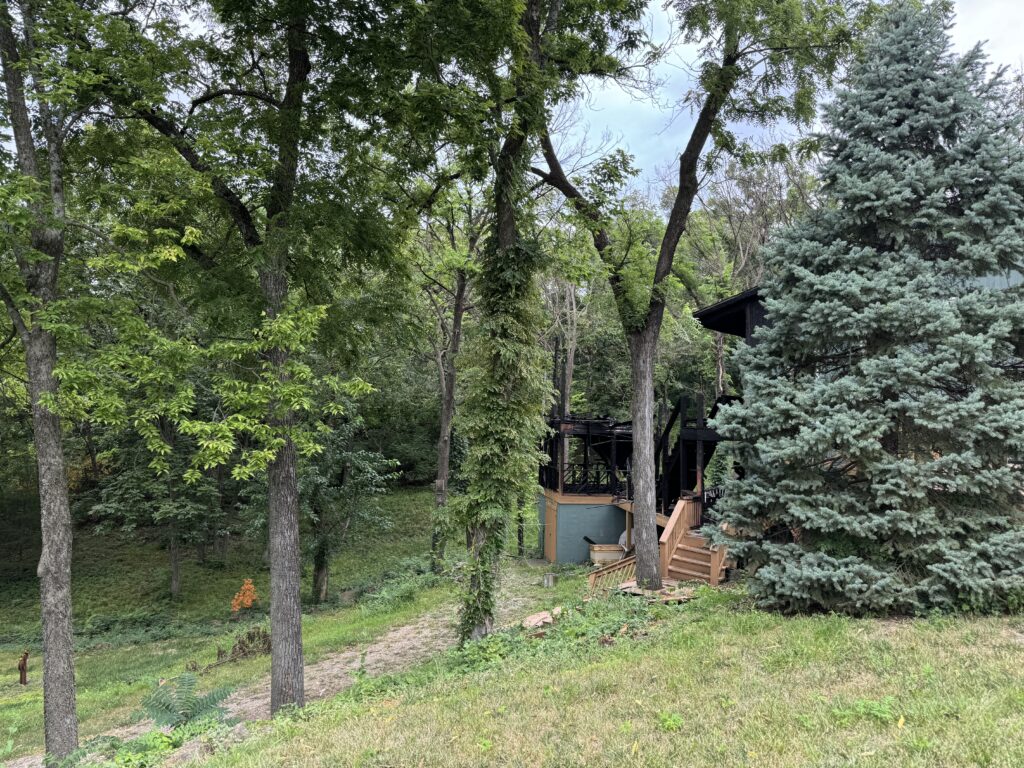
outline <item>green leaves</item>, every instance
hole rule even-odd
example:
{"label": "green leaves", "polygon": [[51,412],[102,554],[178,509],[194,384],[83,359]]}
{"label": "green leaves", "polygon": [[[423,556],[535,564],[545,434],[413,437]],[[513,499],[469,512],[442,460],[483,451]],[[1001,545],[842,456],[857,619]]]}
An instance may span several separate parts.
{"label": "green leaves", "polygon": [[173,728],[206,719],[221,719],[225,710],[219,705],[230,695],[231,688],[218,688],[203,695],[197,694],[197,680],[194,674],[186,673],[177,678],[163,683],[154,688],[142,701],[142,710],[157,726]]}

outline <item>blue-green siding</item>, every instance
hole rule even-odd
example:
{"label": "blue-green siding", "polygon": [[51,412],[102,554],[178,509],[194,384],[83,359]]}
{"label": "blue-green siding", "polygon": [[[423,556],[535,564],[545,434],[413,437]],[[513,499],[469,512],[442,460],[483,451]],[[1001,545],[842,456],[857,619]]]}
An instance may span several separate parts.
{"label": "blue-green siding", "polygon": [[[617,543],[621,534],[625,529],[626,512],[615,505],[603,504],[571,504],[559,503],[557,513],[557,533],[556,562],[588,562],[590,557],[588,544],[583,540],[583,536],[587,536],[598,543],[605,544]],[[543,524],[543,511],[540,518]]]}

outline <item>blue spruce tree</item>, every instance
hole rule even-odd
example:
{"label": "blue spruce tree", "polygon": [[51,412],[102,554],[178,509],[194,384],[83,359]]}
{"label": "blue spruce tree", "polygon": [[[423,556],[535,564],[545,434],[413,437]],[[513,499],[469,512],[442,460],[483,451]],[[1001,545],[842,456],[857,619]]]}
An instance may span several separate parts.
{"label": "blue spruce tree", "polygon": [[1020,374],[1024,303],[1020,290],[1006,287],[1020,277],[1024,255],[1024,147],[1000,77],[990,78],[980,47],[959,58],[949,48],[950,5],[905,3],[889,8],[826,116],[825,207],[779,237],[769,251],[770,276],[762,288],[769,323],[757,332],[754,345],[739,352],[744,402],[725,409],[716,427],[734,443],[742,476],[728,483],[716,538],[751,567],[751,591],[762,605],[786,611],[833,610],[857,614],[915,613],[933,610],[1005,610],[1024,601],[1024,387]]}

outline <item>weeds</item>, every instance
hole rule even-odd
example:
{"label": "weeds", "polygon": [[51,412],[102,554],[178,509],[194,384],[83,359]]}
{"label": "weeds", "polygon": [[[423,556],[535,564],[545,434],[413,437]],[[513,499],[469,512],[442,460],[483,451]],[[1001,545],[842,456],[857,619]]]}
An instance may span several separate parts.
{"label": "weeds", "polygon": [[176,679],[158,684],[142,701],[142,709],[145,715],[150,718],[159,726],[179,727],[195,722],[206,720],[221,720],[224,713],[220,705],[230,693],[230,689],[225,687],[215,689],[203,695],[196,693],[197,679],[193,673],[185,673]]}

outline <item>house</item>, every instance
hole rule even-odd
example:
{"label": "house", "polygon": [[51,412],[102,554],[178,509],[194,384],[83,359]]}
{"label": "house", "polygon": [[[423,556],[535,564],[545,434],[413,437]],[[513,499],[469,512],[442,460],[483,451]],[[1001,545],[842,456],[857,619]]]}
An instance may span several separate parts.
{"label": "house", "polygon": [[[542,446],[549,461],[540,468],[539,478],[542,491],[538,498],[538,518],[542,532],[543,556],[549,562],[587,562],[591,557],[591,544],[610,545],[616,561],[592,574],[592,584],[604,578],[626,580],[635,561],[632,555],[632,504],[631,463],[633,443],[632,424],[605,418],[568,415],[550,419],[551,433]],[[731,397],[719,398],[706,413],[704,399],[682,398],[655,432],[656,492],[662,577],[684,580],[698,580],[717,585],[725,576],[725,551],[710,548],[700,532],[718,491],[705,487],[704,473],[721,438],[707,423]],[[764,321],[764,310],[755,288],[694,313],[694,317],[707,329],[741,337],[751,344],[753,330]]]}

